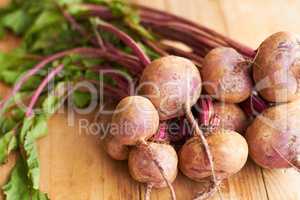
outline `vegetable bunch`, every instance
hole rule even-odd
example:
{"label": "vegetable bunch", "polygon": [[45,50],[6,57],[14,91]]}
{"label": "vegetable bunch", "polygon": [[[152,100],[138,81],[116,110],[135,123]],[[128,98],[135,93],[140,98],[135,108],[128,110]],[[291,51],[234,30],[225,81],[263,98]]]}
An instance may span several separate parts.
{"label": "vegetable bunch", "polygon": [[[105,150],[115,160],[128,160],[129,170],[134,179],[147,185],[146,199],[149,199],[151,188],[169,186],[172,198],[177,198],[171,183],[176,179],[178,168],[189,178],[198,182],[208,178],[212,185],[205,191],[197,193],[194,199],[207,199],[217,191],[222,180],[239,171],[244,165],[248,156],[248,142],[251,156],[259,165],[272,168],[292,166],[299,170],[299,124],[296,119],[299,112],[295,112],[290,123],[278,123],[287,118],[280,116],[282,105],[267,109],[277,103],[284,103],[298,99],[299,63],[298,47],[300,43],[298,36],[283,32],[275,34],[267,39],[256,51],[248,47],[207,28],[171,14],[138,5],[133,5],[117,0],[108,1],[102,0],[12,0],[8,6],[0,11],[0,35],[10,33],[22,38],[20,46],[10,52],[0,54],[0,80],[4,83],[13,86],[11,93],[3,97],[0,103],[0,163],[4,164],[11,152],[17,149],[20,155],[8,183],[2,188],[7,200],[23,199],[27,200],[49,199],[45,193],[39,190],[40,169],[36,141],[47,134],[47,120],[70,98],[73,105],[82,109],[95,100],[84,88],[76,87],[77,83],[85,82],[93,85],[101,95],[119,102],[112,116],[112,123],[119,128],[111,131],[104,141]],[[248,123],[246,115],[255,120],[246,133],[247,142],[241,134],[246,130]],[[281,126],[274,131],[274,126],[265,126],[263,118]],[[183,50],[167,41],[183,43],[188,49]],[[286,105],[291,109],[298,106],[297,101]],[[175,131],[170,128],[172,124],[178,124],[180,128]],[[129,124],[132,128],[124,130],[124,126]],[[283,80],[287,72],[289,81]],[[268,137],[260,138],[268,131]],[[179,150],[177,155],[174,146]],[[263,82],[269,78],[271,82]],[[128,79],[135,84],[130,85]]]}

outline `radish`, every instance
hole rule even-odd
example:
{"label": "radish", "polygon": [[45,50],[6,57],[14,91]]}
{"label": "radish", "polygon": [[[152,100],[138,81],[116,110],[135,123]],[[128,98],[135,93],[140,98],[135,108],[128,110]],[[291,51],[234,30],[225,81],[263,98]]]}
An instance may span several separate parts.
{"label": "radish", "polygon": [[[218,181],[212,185],[205,195],[201,193],[197,195],[196,199],[201,197],[202,199],[207,198],[215,192],[217,187],[221,180],[227,178],[232,175],[240,171],[245,164],[247,160],[248,154],[248,148],[246,140],[242,136],[236,132],[230,130],[220,129],[210,133],[210,134],[207,138],[207,142],[208,142],[215,166],[215,175]],[[201,140],[197,137],[193,137],[186,142],[182,147],[179,152],[179,167],[183,174],[195,181],[201,181],[206,178],[211,178],[213,175],[211,171],[211,167],[205,150],[204,145],[198,145],[201,144]]]}
{"label": "radish", "polygon": [[253,160],[259,165],[263,167],[272,169],[277,168],[286,168],[293,167],[299,171],[300,165],[300,100],[285,104],[284,104],[269,108],[256,118],[247,130],[246,134],[246,138],[249,145],[250,155]]}
{"label": "radish", "polygon": [[[150,199],[150,192],[152,187],[156,188],[160,188],[165,187],[172,183],[175,179],[177,175],[178,170],[177,166],[178,162],[177,154],[173,147],[167,144],[149,143],[147,146],[143,145],[136,146],[130,151],[129,155],[128,164],[130,173],[133,178],[137,181],[147,184],[147,190],[145,194],[145,199]],[[175,193],[172,189],[172,198],[175,199]],[[164,171],[165,175],[162,175],[161,171]],[[149,146],[152,149],[149,152]],[[158,165],[160,169],[156,168]]]}

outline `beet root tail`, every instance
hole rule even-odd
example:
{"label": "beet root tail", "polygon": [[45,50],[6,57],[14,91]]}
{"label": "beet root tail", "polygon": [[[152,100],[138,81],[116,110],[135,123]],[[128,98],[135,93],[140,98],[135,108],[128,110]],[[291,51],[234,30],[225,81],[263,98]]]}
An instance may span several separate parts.
{"label": "beet root tail", "polygon": [[146,187],[145,195],[144,196],[144,200],[150,200],[151,198],[151,194],[153,186],[152,184],[147,184]]}
{"label": "beet root tail", "polygon": [[151,158],[161,174],[161,175],[166,183],[170,191],[171,196],[171,200],[176,200],[176,196],[175,191],[172,185],[169,180],[168,180],[164,170],[160,163],[156,158],[152,150],[150,145],[149,145],[144,141],[143,140],[142,144],[145,145],[146,148],[148,153],[149,153],[150,158]]}
{"label": "beet root tail", "polygon": [[[208,143],[202,131],[199,127],[198,123],[194,117],[191,111],[191,107],[189,103],[188,101],[184,106],[185,115],[186,115],[188,121],[192,127],[193,132],[194,130],[194,135],[200,137],[200,141],[201,141],[200,145],[203,145],[204,148],[211,168],[213,186],[217,188],[215,190],[211,190],[210,193],[215,193],[213,192],[219,191],[219,186],[215,171],[214,163],[212,154],[211,153]],[[210,195],[208,194],[203,194],[199,196],[201,196],[205,197],[205,195]],[[202,146],[201,147],[202,149]]]}
{"label": "beet root tail", "polygon": [[221,183],[221,180],[219,180],[215,183],[216,182],[211,182],[211,183],[208,188],[203,191],[197,193],[193,199],[194,200],[206,200],[210,198],[217,192],[219,187]]}

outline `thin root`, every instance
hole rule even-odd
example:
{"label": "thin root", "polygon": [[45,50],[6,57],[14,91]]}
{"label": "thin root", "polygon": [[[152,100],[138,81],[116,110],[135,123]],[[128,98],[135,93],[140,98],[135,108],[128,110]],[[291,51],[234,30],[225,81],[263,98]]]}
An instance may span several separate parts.
{"label": "thin root", "polygon": [[147,149],[150,157],[153,161],[156,166],[160,172],[170,191],[171,196],[171,200],[176,200],[176,196],[175,191],[172,185],[168,179],[167,178],[165,172],[163,168],[160,164],[158,160],[156,158],[152,150],[151,146],[144,141],[142,143]]}
{"label": "thin root", "polygon": [[[210,198],[218,191],[219,191],[219,187],[221,183],[221,181],[219,180],[215,183],[216,182],[211,182],[210,186],[205,190],[197,193],[196,196],[192,199],[195,200],[205,200]],[[222,197],[220,193],[219,192],[220,197],[221,200],[222,198]]]}
{"label": "thin root", "polygon": [[145,197],[144,195],[144,200],[150,200],[151,198],[151,194],[153,186],[152,184],[147,184],[146,186]]}
{"label": "thin root", "polygon": [[189,103],[184,104],[184,108],[187,119],[191,125],[195,135],[200,137],[201,141],[201,142],[203,145],[208,158],[211,169],[212,175],[212,180],[213,184],[216,188],[217,189],[210,191],[213,192],[219,191],[219,186],[215,171],[214,163],[213,161],[213,157],[210,150],[208,143],[205,137],[203,132],[201,130],[191,111],[191,107]]}

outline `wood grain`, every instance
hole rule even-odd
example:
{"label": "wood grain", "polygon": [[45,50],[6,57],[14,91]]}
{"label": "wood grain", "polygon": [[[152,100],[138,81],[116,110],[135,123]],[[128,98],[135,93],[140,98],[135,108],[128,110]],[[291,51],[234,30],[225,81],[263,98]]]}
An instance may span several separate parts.
{"label": "wood grain", "polygon": [[[80,128],[80,123],[84,120],[93,121],[94,115],[75,115],[74,122],[70,124],[70,116],[62,109],[60,114],[55,115],[49,122],[49,135],[39,141],[39,152],[41,160],[41,186],[42,190],[48,192],[52,200],[131,200],[143,199],[144,187],[131,179],[128,173],[126,162],[119,162],[111,160],[104,152],[101,146],[101,140],[99,135],[92,134],[90,131]],[[246,0],[242,1],[234,0],[153,0],[149,1],[143,0],[133,0],[135,2],[162,9],[175,13],[207,26],[250,45],[255,48],[267,35],[280,30],[286,30],[300,33],[300,23],[299,19],[300,2],[295,0],[279,0],[275,1],[269,0]],[[293,171],[274,171],[262,170],[250,160],[241,172],[227,180],[221,186],[223,200],[300,200],[300,176]],[[203,189],[204,185],[189,180],[180,174],[174,184],[178,200],[190,200],[196,192]],[[17,155],[13,154],[6,165],[0,167],[0,186],[5,183]],[[167,189],[153,191],[152,200],[164,200],[169,198],[169,193]],[[0,50],[7,50],[19,43],[9,37],[0,42]],[[7,93],[8,88],[0,86],[0,95]],[[105,123],[109,120],[110,116],[102,116],[99,121]],[[0,0],[1,6],[4,0]],[[214,199],[219,199],[217,195]],[[0,196],[0,200],[4,198]]]}

